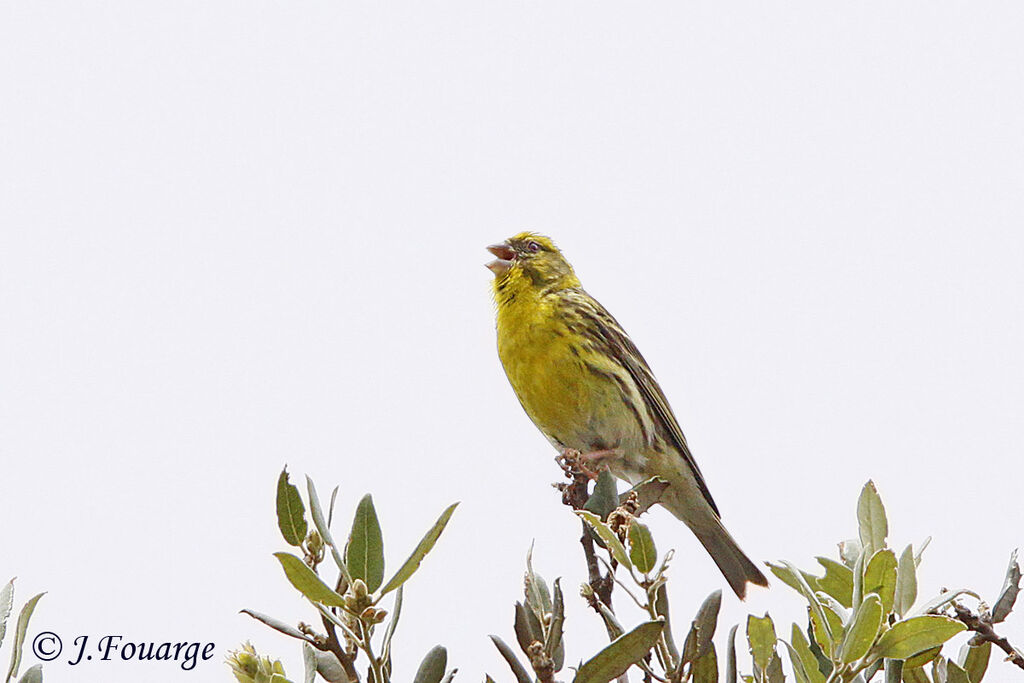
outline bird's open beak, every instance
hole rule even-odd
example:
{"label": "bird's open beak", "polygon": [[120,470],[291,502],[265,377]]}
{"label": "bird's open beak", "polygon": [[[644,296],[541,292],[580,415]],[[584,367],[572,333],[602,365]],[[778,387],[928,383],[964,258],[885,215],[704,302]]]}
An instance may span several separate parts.
{"label": "bird's open beak", "polygon": [[507,243],[488,245],[487,250],[498,258],[486,264],[486,267],[492,271],[496,277],[502,277],[511,267],[515,252],[511,246]]}

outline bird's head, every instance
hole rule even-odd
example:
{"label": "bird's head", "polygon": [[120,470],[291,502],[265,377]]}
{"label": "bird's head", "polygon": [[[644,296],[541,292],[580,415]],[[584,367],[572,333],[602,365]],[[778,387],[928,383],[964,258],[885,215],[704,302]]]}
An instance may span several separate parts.
{"label": "bird's head", "polygon": [[499,244],[492,245],[486,248],[497,258],[486,265],[494,274],[494,287],[500,303],[505,296],[525,289],[538,290],[576,287],[580,284],[571,266],[549,237],[530,232],[522,232]]}

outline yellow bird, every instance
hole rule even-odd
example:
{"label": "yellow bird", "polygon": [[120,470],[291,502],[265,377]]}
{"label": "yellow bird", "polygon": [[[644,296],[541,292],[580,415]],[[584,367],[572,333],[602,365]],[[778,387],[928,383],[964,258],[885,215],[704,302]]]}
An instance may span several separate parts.
{"label": "yellow bird", "polygon": [[720,515],[678,423],[649,366],[621,326],[602,305],[583,290],[574,270],[549,238],[526,231],[487,249],[498,258],[486,265],[494,273],[493,290],[497,308],[497,350],[510,384],[530,419],[559,451],[578,450],[586,461],[606,463],[612,474],[634,485],[656,475],[669,483],[659,502],[693,531],[741,599],[745,597],[747,582],[767,586],[766,577],[742,551],[720,521]]}

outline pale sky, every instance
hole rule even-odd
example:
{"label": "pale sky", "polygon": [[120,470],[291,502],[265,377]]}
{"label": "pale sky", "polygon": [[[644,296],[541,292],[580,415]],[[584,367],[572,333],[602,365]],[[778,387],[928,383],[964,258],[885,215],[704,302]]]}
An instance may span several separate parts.
{"label": "pale sky", "polygon": [[[497,361],[485,246],[526,228],[550,234],[562,247],[586,286],[626,327],[660,379],[730,530],[756,560],[790,559],[805,568],[856,532],[854,508],[862,483],[873,477],[888,508],[893,546],[934,538],[921,569],[921,595],[964,585],[995,599],[1011,548],[1024,544],[1020,438],[1024,408],[1024,5],[1016,2],[653,3],[643,6],[607,2],[293,3],[5,3],[0,10],[0,448],[2,459],[0,581],[17,575],[17,604],[45,590],[30,629],[59,635],[215,642],[218,656],[189,673],[158,663],[45,664],[46,681],[229,680],[222,654],[246,640],[283,659],[293,680],[301,678],[300,645],[237,613],[246,606],[291,621],[314,619],[271,555],[285,548],[274,519],[274,487],[280,468],[314,477],[322,494],[340,483],[337,535],[343,536],[358,498],[372,491],[382,522],[389,566],[395,569],[447,503],[462,501],[441,541],[409,584],[396,642],[396,678],[407,681],[428,648],[444,643],[462,682],[510,676],[486,635],[513,640],[512,611],[530,541],[537,570],[567,587],[567,660],[587,658],[603,643],[603,629],[575,593],[585,574],[577,522],[559,503],[554,452],[519,407]],[[648,517],[660,549],[677,548],[671,588],[679,637],[702,599],[725,582],[686,528],[660,509]],[[719,636],[748,613],[772,612],[782,632],[803,615],[803,600],[777,581],[742,604],[726,595]],[[1015,613],[1001,630],[1024,644],[1024,617]],[[620,598],[623,621],[639,620]]]}

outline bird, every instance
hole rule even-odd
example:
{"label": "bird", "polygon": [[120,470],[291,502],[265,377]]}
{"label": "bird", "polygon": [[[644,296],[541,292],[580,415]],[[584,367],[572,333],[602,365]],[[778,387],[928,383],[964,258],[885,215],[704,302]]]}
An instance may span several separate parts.
{"label": "bird", "polygon": [[486,264],[494,276],[492,283],[495,306],[498,356],[508,379],[527,416],[559,452],[579,451],[584,462],[606,467],[614,476],[634,485],[656,476],[669,483],[658,502],[688,526],[713,559],[738,598],[745,599],[748,583],[767,587],[768,580],[722,524],[720,514],[671,407],[645,359],[616,319],[584,289],[572,266],[550,238],[533,232],[522,232],[500,243],[486,247],[496,259]]}

